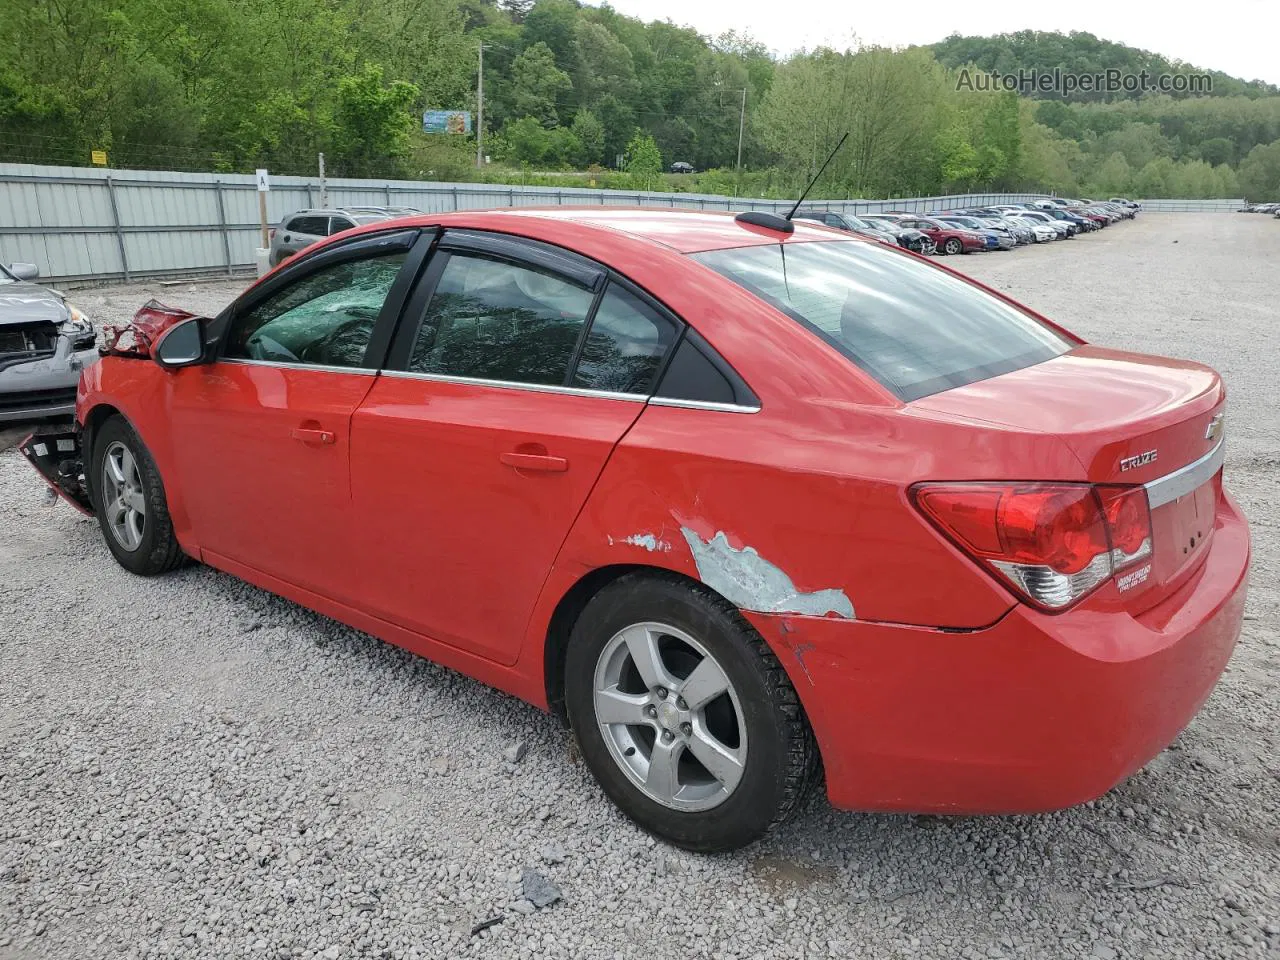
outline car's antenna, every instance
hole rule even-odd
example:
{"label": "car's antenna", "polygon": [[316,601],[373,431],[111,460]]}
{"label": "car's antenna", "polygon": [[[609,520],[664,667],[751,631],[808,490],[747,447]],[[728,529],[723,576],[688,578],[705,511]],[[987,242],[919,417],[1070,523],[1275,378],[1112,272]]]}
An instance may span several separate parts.
{"label": "car's antenna", "polygon": [[819,170],[816,176],[809,182],[801,196],[784,218],[774,213],[759,211],[744,211],[735,216],[736,221],[787,233],[794,232],[793,216],[845,141],[849,134],[846,132]]}
{"label": "car's antenna", "polygon": [[819,170],[816,176],[812,179],[786,217],[787,220],[791,220],[811,190],[848,137],[850,133],[846,132],[842,137]]}

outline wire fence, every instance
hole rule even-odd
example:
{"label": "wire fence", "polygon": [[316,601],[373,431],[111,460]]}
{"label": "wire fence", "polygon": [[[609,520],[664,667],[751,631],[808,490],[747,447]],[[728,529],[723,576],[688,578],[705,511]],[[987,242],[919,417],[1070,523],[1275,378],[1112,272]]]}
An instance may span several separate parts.
{"label": "wire fence", "polygon": [[[261,239],[256,178],[248,175],[0,164],[0,261],[35,262],[43,278],[62,283],[216,274],[231,275],[252,269]],[[472,209],[558,205],[622,205],[722,211],[759,210],[784,213],[792,202],[698,194],[457,183],[336,179],[325,183],[328,206],[404,206],[430,213]],[[984,193],[880,200],[813,201],[804,207],[860,214],[893,211],[924,213],[937,210],[1023,202],[1043,195]],[[273,177],[267,198],[268,218],[272,227],[297,210],[319,207],[322,187],[317,178]],[[1206,209],[1237,209],[1244,201],[1176,201],[1227,206]]]}

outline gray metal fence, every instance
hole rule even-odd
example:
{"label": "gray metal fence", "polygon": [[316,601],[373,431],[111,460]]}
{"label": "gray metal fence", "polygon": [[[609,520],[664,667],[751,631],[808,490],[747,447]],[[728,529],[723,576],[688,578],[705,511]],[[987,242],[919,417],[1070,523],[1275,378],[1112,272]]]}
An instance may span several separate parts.
{"label": "gray metal fence", "polygon": [[1140,201],[1144,210],[1154,212],[1232,212],[1237,211],[1245,205],[1246,201],[1242,199],[1145,199]]}
{"label": "gray metal fence", "polygon": [[[0,260],[36,262],[44,278],[60,282],[233,273],[251,268],[260,238],[256,178],[247,175],[150,171],[118,171],[87,168],[0,164]],[[758,210],[785,211],[791,202],[709,195],[458,183],[338,179],[326,181],[329,205],[399,205],[431,212],[516,206],[575,205],[636,205],[722,211]],[[1037,194],[965,194],[949,196],[878,200],[816,201],[805,206],[859,213],[895,210],[911,212],[1026,201]],[[274,225],[289,213],[320,204],[319,182],[314,178],[272,177],[267,216]],[[1242,201],[1208,201],[1235,205]]]}

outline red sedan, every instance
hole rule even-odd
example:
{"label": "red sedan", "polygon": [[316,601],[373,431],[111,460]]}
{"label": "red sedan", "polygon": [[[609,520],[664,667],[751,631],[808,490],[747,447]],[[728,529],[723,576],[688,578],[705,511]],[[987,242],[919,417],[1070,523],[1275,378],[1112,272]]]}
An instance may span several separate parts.
{"label": "red sedan", "polygon": [[151,576],[194,558],[565,716],[603,790],[639,824],[681,846],[714,851],[745,845],[791,814],[823,771],[830,802],[845,809],[953,813],[1042,812],[1095,798],[1149,761],[1194,717],[1228,661],[1240,628],[1251,548],[1245,518],[1222,486],[1224,384],[1209,367],[1096,347],[965,277],[899,249],[779,218],[599,208],[459,213],[403,219],[340,235],[283,264],[211,320],[149,305],[80,383],[75,431],[34,436],[22,448],[57,490],[99,519],[108,548],[128,571]]}
{"label": "red sedan", "polygon": [[938,252],[953,255],[963,253],[979,252],[987,249],[986,241],[982,234],[966,229],[955,224],[949,224],[932,218],[909,214],[896,214],[892,217],[901,227],[919,230],[929,236],[934,243]]}

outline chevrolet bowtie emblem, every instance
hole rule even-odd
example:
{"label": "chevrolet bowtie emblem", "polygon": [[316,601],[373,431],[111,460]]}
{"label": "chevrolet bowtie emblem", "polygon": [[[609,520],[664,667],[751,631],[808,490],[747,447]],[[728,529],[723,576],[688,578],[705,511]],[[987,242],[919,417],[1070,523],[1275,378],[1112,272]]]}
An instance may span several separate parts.
{"label": "chevrolet bowtie emblem", "polygon": [[1214,440],[1222,435],[1224,428],[1224,413],[1217,413],[1211,420],[1206,428],[1205,437],[1206,440]]}

